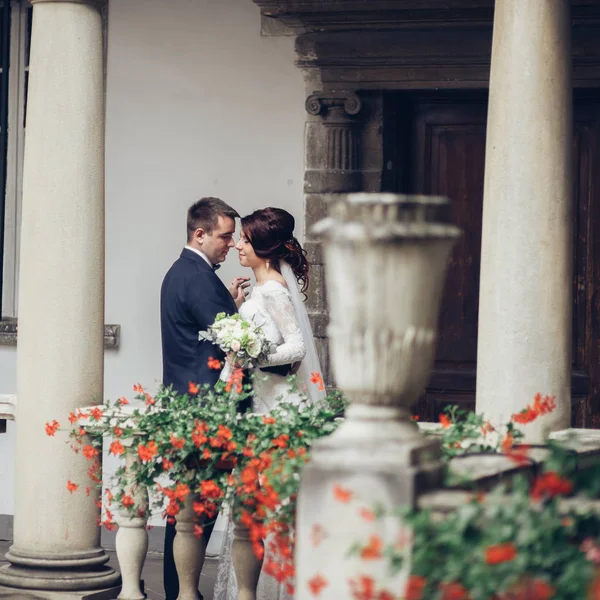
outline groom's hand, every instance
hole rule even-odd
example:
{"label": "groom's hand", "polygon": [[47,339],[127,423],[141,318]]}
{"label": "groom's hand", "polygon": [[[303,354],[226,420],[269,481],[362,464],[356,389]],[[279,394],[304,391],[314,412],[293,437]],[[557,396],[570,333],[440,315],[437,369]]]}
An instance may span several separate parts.
{"label": "groom's hand", "polygon": [[250,277],[236,277],[230,284],[228,289],[230,293],[233,298],[238,309],[244,301],[246,296],[246,290],[250,285]]}

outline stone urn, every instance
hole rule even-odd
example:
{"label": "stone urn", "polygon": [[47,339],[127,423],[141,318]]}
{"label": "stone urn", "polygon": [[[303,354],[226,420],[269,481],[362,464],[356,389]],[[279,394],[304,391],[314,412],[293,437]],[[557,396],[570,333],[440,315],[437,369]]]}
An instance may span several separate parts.
{"label": "stone urn", "polygon": [[[330,320],[328,331],[332,364],[336,384],[350,400],[346,421],[324,445],[351,446],[362,454],[375,452],[378,460],[409,466],[427,457],[418,456],[419,447],[435,453],[435,442],[424,438],[410,419],[410,408],[426,387],[435,355],[438,321],[448,259],[453,246],[460,233],[459,229],[449,223],[449,199],[442,197],[359,193],[335,198],[331,203],[329,217],[316,225],[313,230],[323,237]],[[386,456],[379,454],[383,448]]]}
{"label": "stone urn", "polygon": [[[328,331],[333,372],[336,384],[350,401],[343,424],[332,435],[315,443],[310,462],[304,470],[298,504],[297,597],[309,599],[311,582],[320,581],[319,565],[327,562],[329,576],[319,600],[352,596],[348,586],[349,574],[364,568],[363,564],[352,565],[347,556],[348,548],[359,539],[368,539],[369,526],[358,517],[357,505],[368,507],[378,503],[388,507],[413,504],[420,492],[441,484],[442,468],[439,441],[422,435],[410,418],[410,408],[425,388],[435,355],[438,320],[447,264],[453,246],[460,234],[459,229],[449,223],[449,199],[442,197],[358,193],[331,196],[328,217],[314,226],[313,231],[323,238],[330,320]],[[324,531],[319,549],[314,547],[314,529]],[[401,535],[388,528],[381,535]],[[371,572],[376,581],[385,575]]]}

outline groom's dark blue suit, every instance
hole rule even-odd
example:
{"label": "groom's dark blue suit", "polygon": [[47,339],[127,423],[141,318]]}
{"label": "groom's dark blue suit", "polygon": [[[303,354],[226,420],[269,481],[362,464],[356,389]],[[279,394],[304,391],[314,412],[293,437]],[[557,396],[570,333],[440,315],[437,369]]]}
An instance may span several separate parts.
{"label": "groom's dark blue suit", "polygon": [[161,290],[161,323],[163,362],[163,384],[167,386],[171,385],[180,394],[187,393],[189,382],[201,384],[215,384],[219,376],[217,371],[208,368],[208,357],[223,358],[223,354],[217,347],[206,341],[199,341],[198,336],[199,331],[206,331],[220,311],[230,314],[237,313],[237,308],[231,295],[223,283],[203,257],[184,247],[179,259],[174,263],[164,278]]}
{"label": "groom's dark blue suit", "polygon": [[[180,394],[188,393],[189,382],[215,385],[219,376],[219,372],[208,368],[208,357],[221,358],[225,356],[220,349],[207,341],[198,341],[199,331],[206,331],[220,311],[230,314],[238,312],[231,294],[204,258],[191,250],[184,248],[179,258],[172,266],[164,278],[161,290],[161,324],[164,386],[171,386]],[[173,556],[173,539],[175,535],[175,526],[167,523],[164,553],[164,581],[166,600],[176,600],[179,592],[179,583]],[[212,531],[212,524],[205,528],[206,544]]]}

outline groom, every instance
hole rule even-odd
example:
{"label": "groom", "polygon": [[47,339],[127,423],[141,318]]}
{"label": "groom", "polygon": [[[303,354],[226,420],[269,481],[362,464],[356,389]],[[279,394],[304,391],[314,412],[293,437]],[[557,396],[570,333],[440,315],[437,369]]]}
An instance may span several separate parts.
{"label": "groom", "polygon": [[[234,246],[235,220],[239,215],[233,208],[218,198],[207,197],[199,200],[189,208],[187,216],[187,243],[179,258],[168,271],[162,283],[160,304],[163,366],[163,386],[171,386],[179,394],[188,393],[189,382],[214,385],[218,380],[219,372],[208,368],[208,357],[222,358],[223,354],[217,347],[207,341],[199,341],[198,332],[207,330],[219,312],[234,314],[245,299],[245,288],[249,285],[247,277],[237,277],[227,289],[215,272],[219,265],[225,260],[230,249]],[[173,540],[176,533],[174,524],[167,524],[164,551],[164,586],[167,600],[176,600],[179,593],[179,582],[173,556]],[[204,541],[208,544],[213,525],[205,526]]]}

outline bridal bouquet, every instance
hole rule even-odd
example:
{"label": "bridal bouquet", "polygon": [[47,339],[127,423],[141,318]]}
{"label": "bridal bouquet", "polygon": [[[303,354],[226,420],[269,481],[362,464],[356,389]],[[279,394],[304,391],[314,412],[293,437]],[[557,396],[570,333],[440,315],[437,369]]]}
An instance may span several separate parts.
{"label": "bridal bouquet", "polygon": [[238,369],[250,368],[263,359],[270,353],[270,346],[261,328],[251,321],[243,319],[239,314],[229,315],[225,313],[218,313],[214,323],[205,331],[199,333],[199,340],[207,340],[216,345],[229,356],[220,379],[227,381],[230,376],[229,372],[232,366]]}

